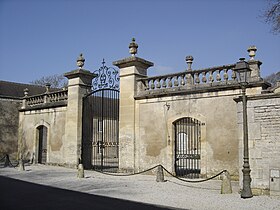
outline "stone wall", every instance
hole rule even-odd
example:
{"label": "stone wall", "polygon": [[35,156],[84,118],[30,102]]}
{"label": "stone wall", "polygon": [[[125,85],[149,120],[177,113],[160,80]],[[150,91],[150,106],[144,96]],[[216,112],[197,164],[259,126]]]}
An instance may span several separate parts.
{"label": "stone wall", "polygon": [[[231,91],[225,91],[196,94],[192,94],[183,96],[177,96],[137,100],[136,103],[136,111],[135,128],[136,132],[135,143],[135,166],[138,170],[142,170],[158,164],[162,164],[171,171],[174,171],[175,151],[175,139],[173,123],[177,120],[184,117],[190,117],[198,120],[202,123],[201,130],[201,174],[208,177],[214,175],[223,170],[227,169],[234,179],[238,179],[239,169],[239,160],[238,147],[239,143],[237,133],[236,102],[232,99],[241,94],[239,89]],[[170,106],[167,111],[166,105]]]}
{"label": "stone wall", "polygon": [[[265,94],[253,96],[248,98],[247,112],[248,114],[248,126],[249,148],[251,175],[252,180],[251,184],[253,193],[258,194],[266,194],[270,191],[271,195],[275,192],[280,194],[280,182],[279,178],[280,164],[280,93],[276,94]],[[240,161],[239,165],[242,165],[243,150],[242,119],[242,105],[241,101],[238,105],[238,116],[240,151]],[[240,170],[240,181],[242,181],[242,173]]]}
{"label": "stone wall", "polygon": [[[233,99],[241,94],[240,86],[237,80],[236,68],[235,64],[222,66],[199,70],[189,70],[182,72],[172,74],[150,77],[147,76],[147,69],[154,64],[152,62],[133,56],[112,63],[120,68],[120,148],[120,170],[124,171],[128,170],[141,171],[159,164],[163,165],[170,171],[175,172],[175,135],[174,122],[183,118],[192,118],[201,122],[201,136],[199,136],[201,143],[201,177],[209,177],[218,173],[223,170],[228,170],[233,179],[238,179],[240,165],[239,164],[238,140],[237,111],[236,103]],[[259,76],[259,61],[249,61],[250,68],[253,69],[250,79],[250,87],[246,89],[248,95],[260,94],[263,88],[267,86]]]}
{"label": "stone wall", "polygon": [[18,119],[19,121],[18,113],[18,109],[20,105],[21,101],[22,100],[13,99],[1,98],[0,101],[0,132],[0,159],[3,155],[7,154],[11,156],[11,160],[16,158],[18,142]]}
{"label": "stone wall", "polygon": [[36,110],[24,111],[19,112],[19,150],[23,155],[24,159],[34,158],[35,164],[38,160],[38,143],[39,141],[37,128],[42,125],[47,127],[48,131],[47,136],[47,163],[63,164],[64,157],[63,156],[63,146],[65,143],[65,129],[66,111],[66,107],[59,107],[55,108],[49,108]]}

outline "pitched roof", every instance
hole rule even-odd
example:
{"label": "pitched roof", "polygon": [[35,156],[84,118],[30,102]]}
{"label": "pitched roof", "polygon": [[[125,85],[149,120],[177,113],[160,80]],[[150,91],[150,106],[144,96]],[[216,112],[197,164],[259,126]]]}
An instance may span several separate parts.
{"label": "pitched roof", "polygon": [[46,92],[46,87],[42,86],[35,85],[29,84],[18,83],[6,81],[1,81],[0,79],[0,97],[11,98],[22,98],[24,95],[24,89],[26,89],[27,88],[29,92],[28,94],[29,96],[34,95],[41,94],[45,92]]}

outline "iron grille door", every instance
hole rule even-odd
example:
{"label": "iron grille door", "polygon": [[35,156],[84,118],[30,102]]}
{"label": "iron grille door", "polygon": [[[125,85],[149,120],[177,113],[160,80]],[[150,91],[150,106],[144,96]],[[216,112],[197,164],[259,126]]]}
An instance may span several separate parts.
{"label": "iron grille door", "polygon": [[200,172],[201,171],[200,166],[201,145],[200,141],[201,131],[201,123],[197,120],[192,118],[186,117],[188,118],[183,118],[179,120],[174,123],[175,127],[175,171],[177,176],[191,178],[199,178]]}

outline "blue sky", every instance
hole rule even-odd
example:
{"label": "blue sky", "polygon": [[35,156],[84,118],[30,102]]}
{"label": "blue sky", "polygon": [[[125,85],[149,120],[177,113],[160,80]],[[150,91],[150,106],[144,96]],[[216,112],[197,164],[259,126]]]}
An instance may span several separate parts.
{"label": "blue sky", "polygon": [[99,68],[104,57],[107,66],[112,66],[112,62],[129,56],[128,47],[132,37],[135,37],[139,47],[137,56],[153,62],[155,66],[149,70],[149,75],[157,75],[186,70],[185,56],[190,55],[194,57],[193,69],[197,69],[235,63],[241,57],[248,57],[247,48],[251,45],[256,45],[258,49],[256,59],[262,61],[261,71],[262,77],[280,70],[280,35],[274,35],[270,32],[271,26],[267,24],[259,17],[268,5],[268,0],[137,0],[23,0],[0,0],[0,80],[5,80],[24,83],[49,75],[62,74],[76,68],[76,58],[83,51],[86,62],[84,68],[93,71]]}

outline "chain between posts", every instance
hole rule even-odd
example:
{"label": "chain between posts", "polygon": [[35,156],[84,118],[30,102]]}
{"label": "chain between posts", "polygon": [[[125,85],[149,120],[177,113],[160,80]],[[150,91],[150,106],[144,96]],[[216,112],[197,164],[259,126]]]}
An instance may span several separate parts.
{"label": "chain between posts", "polygon": [[6,158],[6,155],[4,155],[0,160],[0,162]]}
{"label": "chain between posts", "polygon": [[9,155],[7,154],[3,156],[0,160],[0,162],[4,160],[5,160],[4,165],[4,167],[10,167],[8,166],[16,168],[19,164],[19,161],[17,161],[17,163],[15,165],[11,163],[13,162],[10,161]]}
{"label": "chain between posts", "polygon": [[224,170],[213,176],[205,179],[195,180],[191,180],[183,179],[179,177],[174,175],[170,172],[163,166],[159,164],[155,166],[140,172],[128,174],[117,174],[102,172],[97,170],[93,170],[96,172],[107,175],[114,176],[130,176],[142,174],[146,172],[150,171],[158,167],[158,166],[162,167],[165,172],[171,176],[181,181],[185,182],[194,183],[198,183],[208,181],[217,177],[223,173],[227,171],[228,170]]}

